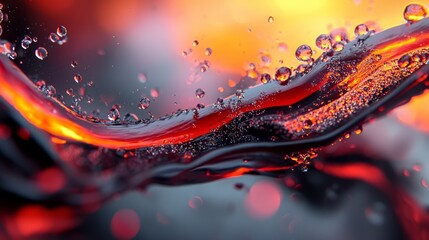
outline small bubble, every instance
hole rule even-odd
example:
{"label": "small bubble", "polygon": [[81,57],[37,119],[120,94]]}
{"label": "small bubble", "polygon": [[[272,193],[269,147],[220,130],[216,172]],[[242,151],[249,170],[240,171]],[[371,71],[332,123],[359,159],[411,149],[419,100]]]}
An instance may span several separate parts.
{"label": "small bubble", "polygon": [[200,88],[198,88],[195,92],[196,97],[199,98],[203,98],[205,96],[205,92]]}
{"label": "small bubble", "polygon": [[403,14],[404,18],[407,22],[412,23],[420,20],[426,17],[427,13],[426,9],[421,5],[419,4],[409,4],[405,9]]}
{"label": "small bubble", "polygon": [[407,54],[405,55],[400,58],[399,58],[398,62],[398,66],[401,68],[405,68],[405,67],[409,66],[409,65],[411,61],[411,57]]}
{"label": "small bubble", "polygon": [[30,37],[26,35],[25,35],[21,42],[21,47],[24,49],[28,49],[32,42],[32,41],[31,37]]}
{"label": "small bubble", "polygon": [[51,33],[49,36],[49,40],[53,43],[55,43],[61,38],[55,33]]}
{"label": "small bubble", "polygon": [[33,37],[33,42],[37,42],[38,40],[38,38],[37,37]]}
{"label": "small bubble", "polygon": [[196,107],[197,109],[201,109],[205,108],[205,105],[201,104],[197,104]]}
{"label": "small bubble", "polygon": [[270,80],[271,82],[271,78],[270,74],[266,73],[263,73],[262,75],[261,73],[260,80],[263,84],[264,82],[264,84],[269,82]]}
{"label": "small bubble", "polygon": [[197,209],[201,207],[203,205],[203,201],[201,197],[197,196],[195,196],[191,198],[188,203],[188,206],[193,209]]}
{"label": "small bubble", "polygon": [[309,46],[305,44],[298,47],[295,53],[296,58],[301,61],[309,61],[311,59],[313,52],[310,46]]}
{"label": "small bubble", "polygon": [[208,67],[207,65],[202,65],[200,68],[200,72],[204,73],[205,72],[207,71]]}
{"label": "small bubble", "polygon": [[80,74],[75,74],[74,77],[75,82],[78,83],[82,82],[83,78]]}
{"label": "small bubble", "polygon": [[303,128],[306,130],[312,129],[311,128],[313,124],[312,120],[308,119],[303,122]]}
{"label": "small bubble", "polygon": [[275,76],[276,80],[277,80],[283,83],[287,83],[287,82],[289,79],[291,74],[291,70],[289,68],[285,67],[280,67],[276,72]]}
{"label": "small bubble", "polygon": [[67,31],[66,27],[62,26],[59,26],[57,29],[57,35],[60,37],[66,37],[67,33]]}
{"label": "small bubble", "polygon": [[193,46],[195,47],[199,45],[199,41],[198,40],[194,40],[192,43]]}
{"label": "small bubble", "polygon": [[361,24],[357,25],[354,31],[355,35],[357,38],[361,38],[365,36],[368,32],[368,27],[364,24]]}
{"label": "small bubble", "polygon": [[316,46],[321,49],[325,51],[329,50],[332,46],[331,44],[332,40],[329,35],[325,34],[320,34],[316,39]]}
{"label": "small bubble", "polygon": [[147,109],[150,105],[150,99],[146,97],[143,97],[140,101],[139,105],[139,109],[143,109],[141,110]]}
{"label": "small bubble", "polygon": [[360,135],[363,131],[363,130],[362,126],[358,126],[357,130],[356,128],[355,130],[356,131],[354,131],[356,135]]}
{"label": "small bubble", "polygon": [[45,89],[46,85],[45,81],[44,80],[40,80],[35,83],[35,84],[38,89],[42,91]]}
{"label": "small bubble", "polygon": [[146,83],[147,81],[147,77],[145,73],[142,73],[138,74],[138,80],[142,83]]}
{"label": "small bubble", "polygon": [[48,56],[48,52],[44,47],[40,47],[35,50],[35,54],[38,59],[43,60]]}
{"label": "small bubble", "polygon": [[72,61],[71,64],[72,69],[73,68],[77,68],[78,64],[78,62],[76,61]]}
{"label": "small bubble", "polygon": [[212,49],[210,48],[206,48],[205,53],[206,56],[211,56],[212,54]]}
{"label": "small bubble", "polygon": [[273,16],[269,16],[268,19],[269,24],[270,23],[274,22],[274,17]]}
{"label": "small bubble", "polygon": [[288,50],[288,48],[286,44],[287,43],[282,42],[278,44],[278,49],[280,52],[284,52]]}

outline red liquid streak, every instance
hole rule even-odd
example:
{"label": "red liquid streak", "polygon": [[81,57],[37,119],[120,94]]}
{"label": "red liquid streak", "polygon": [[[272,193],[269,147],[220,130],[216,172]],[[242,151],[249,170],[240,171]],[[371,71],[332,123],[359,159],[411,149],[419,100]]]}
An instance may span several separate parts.
{"label": "red liquid streak", "polygon": [[[62,104],[53,99],[49,101],[20,70],[9,61],[2,58],[0,62],[0,96],[21,114],[28,122],[58,138],[77,141],[94,145],[111,148],[124,148],[129,149],[167,144],[178,144],[194,139],[222,126],[243,113],[272,107],[289,106],[320,90],[322,86],[328,82],[332,73],[336,69],[328,69],[328,63],[320,62],[308,74],[296,79],[286,86],[282,86],[275,82],[257,86],[246,90],[244,98],[236,109],[228,105],[221,109],[217,109],[210,106],[200,110],[196,119],[192,114],[184,114],[144,125],[122,126],[108,126],[91,122],[83,119]],[[429,46],[429,19],[425,19],[410,26],[404,25],[396,27],[375,35],[365,40],[365,47],[353,47],[353,42],[347,45],[343,51],[335,54],[343,59],[357,59],[356,56],[361,56],[360,62],[356,64],[357,71],[353,76],[354,81],[348,84],[352,87],[369,75],[367,59],[375,54],[379,55],[383,58],[376,63],[378,67],[382,67],[384,63],[399,57],[407,52]],[[236,96],[232,96],[228,98],[238,100]],[[347,77],[343,82],[347,82]]]}

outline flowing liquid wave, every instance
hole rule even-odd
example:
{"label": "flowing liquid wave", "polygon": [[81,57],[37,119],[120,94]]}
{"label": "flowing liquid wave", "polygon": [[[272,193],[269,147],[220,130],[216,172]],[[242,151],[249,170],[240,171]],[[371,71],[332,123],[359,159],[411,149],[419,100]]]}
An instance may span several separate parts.
{"label": "flowing liquid wave", "polygon": [[[316,60],[312,68],[291,78],[287,85],[274,81],[244,90],[244,95],[234,95],[205,108],[187,110],[153,121],[133,124],[117,123],[81,116],[55,99],[44,95],[12,62],[4,58],[0,60],[0,91],[2,110],[2,133],[8,132],[12,140],[1,138],[2,168],[7,169],[1,177],[0,189],[34,201],[58,202],[74,206],[85,206],[96,204],[130,188],[143,187],[150,183],[174,185],[204,182],[251,173],[274,175],[296,168],[304,170],[324,147],[355,130],[361,131],[361,125],[397,106],[405,103],[413,96],[421,93],[428,85],[429,67],[426,63],[429,58],[429,18],[418,22],[398,26],[373,35],[368,34],[347,44],[343,50]],[[427,230],[418,229],[405,218],[407,211],[412,211],[424,226],[428,226],[428,215],[403,194],[401,189],[391,184],[377,168],[363,164],[315,165],[316,169],[338,177],[363,180],[391,196],[399,215],[404,217],[403,227],[410,239],[419,239]],[[58,185],[47,184],[43,180],[43,174],[50,176]],[[24,146],[35,151],[31,153],[21,153],[18,148]],[[40,181],[23,181],[24,177],[39,176]],[[403,64],[403,55],[409,55],[411,60]]]}

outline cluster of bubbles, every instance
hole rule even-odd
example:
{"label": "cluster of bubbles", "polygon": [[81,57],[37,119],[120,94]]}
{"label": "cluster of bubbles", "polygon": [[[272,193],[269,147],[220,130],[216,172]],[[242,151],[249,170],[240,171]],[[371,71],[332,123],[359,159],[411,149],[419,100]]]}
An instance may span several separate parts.
{"label": "cluster of bubbles", "polygon": [[56,31],[55,33],[50,33],[49,38],[49,39],[52,43],[56,43],[60,45],[62,45],[68,41],[67,32],[67,31],[66,27],[62,26],[59,26]]}

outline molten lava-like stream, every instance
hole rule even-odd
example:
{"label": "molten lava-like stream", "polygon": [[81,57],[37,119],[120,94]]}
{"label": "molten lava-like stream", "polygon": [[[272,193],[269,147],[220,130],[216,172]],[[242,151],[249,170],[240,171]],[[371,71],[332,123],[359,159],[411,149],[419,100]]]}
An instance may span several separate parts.
{"label": "molten lava-like stream", "polygon": [[[126,125],[117,126],[91,122],[82,118],[55,99],[48,100],[20,70],[9,61],[1,58],[0,65],[0,83],[1,89],[0,96],[23,116],[30,123],[58,138],[76,141],[109,148],[124,148],[129,149],[167,144],[177,144],[189,141],[221,127],[240,115],[250,111],[267,109],[273,107],[285,107],[293,105],[315,93],[327,94],[330,89],[321,87],[330,83],[332,72],[339,71],[343,64],[351,65],[350,60],[354,60],[352,68],[356,68],[356,71],[343,77],[343,81],[339,81],[338,86],[347,83],[350,89],[358,83],[368,79],[372,73],[369,68],[382,68],[387,63],[396,60],[404,54],[424,48],[429,46],[429,19],[425,19],[420,22],[398,26],[387,30],[363,40],[356,40],[347,44],[342,52],[338,52],[327,62],[317,61],[310,72],[305,75],[293,78],[290,84],[283,86],[275,81],[248,89],[244,91],[244,98],[240,99],[236,96],[232,96],[224,100],[225,104],[223,107],[210,106],[199,110],[196,117],[191,111],[155,121],[148,124]],[[381,56],[380,60],[376,62],[367,60],[376,56]],[[227,103],[232,101],[239,102],[235,107]]]}

